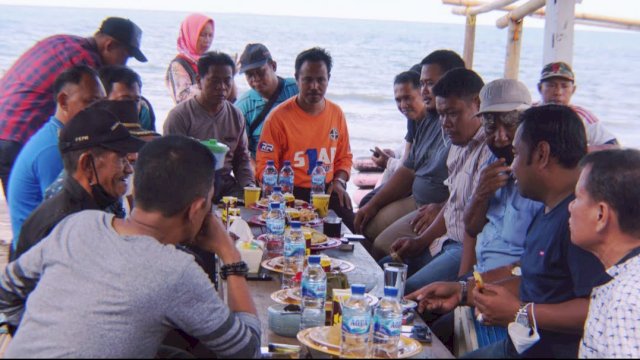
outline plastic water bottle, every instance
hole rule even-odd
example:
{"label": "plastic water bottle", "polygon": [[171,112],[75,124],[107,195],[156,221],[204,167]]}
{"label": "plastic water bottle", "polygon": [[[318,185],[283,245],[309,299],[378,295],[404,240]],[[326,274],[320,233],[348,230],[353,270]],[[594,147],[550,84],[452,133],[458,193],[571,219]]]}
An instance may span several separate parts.
{"label": "plastic water bottle", "polygon": [[284,268],[282,286],[283,289],[296,287],[300,285],[299,283],[304,266],[305,253],[306,251],[305,240],[301,228],[301,223],[298,221],[291,221],[291,228],[289,232],[285,234],[284,241]]}
{"label": "plastic water bottle", "polygon": [[289,160],[285,160],[279,174],[278,184],[281,188],[283,193],[289,193],[293,194],[294,184],[294,171]]}
{"label": "plastic water bottle", "polygon": [[269,203],[269,211],[266,218],[267,236],[268,237],[267,246],[268,257],[271,258],[282,255],[283,251],[283,241],[285,226],[285,216],[281,203]]}
{"label": "plastic water bottle", "polygon": [[311,192],[310,201],[312,204],[313,198],[313,194],[325,194],[325,186],[326,172],[323,165],[323,161],[317,161],[316,165],[311,174]]}
{"label": "plastic water bottle", "polygon": [[301,290],[302,299],[301,303],[302,311],[300,330],[312,327],[325,326],[325,308],[326,286],[326,275],[320,264],[320,256],[313,255],[308,257],[308,265],[303,272]]}
{"label": "plastic water bottle", "polygon": [[285,199],[280,186],[275,186],[273,187],[273,191],[271,194],[269,198],[269,202],[285,204]]}
{"label": "plastic water bottle", "polygon": [[397,299],[398,289],[394,287],[384,287],[384,298],[378,304],[374,311],[373,321],[374,325],[373,340],[372,357],[379,358],[398,358],[398,346],[401,334],[402,318],[402,308]]}
{"label": "plastic water bottle", "polygon": [[368,357],[371,317],[371,313],[368,301],[364,296],[365,290],[365,285],[359,284],[353,284],[351,287],[351,296],[343,305],[342,314],[341,347],[341,356],[357,358],[364,358]]}
{"label": "plastic water bottle", "polygon": [[277,169],[275,168],[275,164],[273,160],[268,160],[265,168],[262,175],[262,196],[269,199],[271,194],[273,190],[273,187],[277,185],[278,173]]}

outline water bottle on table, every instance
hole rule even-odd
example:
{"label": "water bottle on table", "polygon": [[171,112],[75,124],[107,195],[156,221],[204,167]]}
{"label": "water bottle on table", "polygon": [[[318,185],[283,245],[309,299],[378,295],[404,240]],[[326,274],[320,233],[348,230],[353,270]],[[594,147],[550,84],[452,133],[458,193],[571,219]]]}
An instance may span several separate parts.
{"label": "water bottle on table", "polygon": [[290,231],[284,235],[284,266],[282,286],[283,289],[296,287],[300,285],[300,279],[304,266],[305,250],[306,252],[305,240],[301,228],[301,223],[298,221],[292,221]]}
{"label": "water bottle on table", "polygon": [[285,226],[285,217],[284,212],[281,208],[281,203],[271,202],[273,203],[269,203],[269,210],[266,217],[267,237],[267,241],[266,245],[267,251],[267,257],[271,258],[282,255],[283,249],[283,241]]}
{"label": "water bottle on table", "polygon": [[301,290],[302,299],[301,303],[302,311],[302,316],[300,330],[312,327],[325,326],[325,309],[326,287],[326,275],[320,264],[320,255],[313,255],[308,257],[308,265],[303,272]]}
{"label": "water bottle on table", "polygon": [[313,203],[313,194],[325,194],[325,186],[326,172],[322,161],[317,161],[316,165],[311,174],[311,179],[310,200],[309,198],[310,203]]}
{"label": "water bottle on table", "polygon": [[368,357],[370,329],[371,321],[371,313],[368,300],[364,297],[365,289],[365,285],[359,284],[353,284],[351,287],[351,297],[343,304],[342,313],[341,346],[341,356],[345,357],[362,358]]}
{"label": "water bottle on table", "polygon": [[279,174],[278,185],[280,186],[283,193],[284,194],[288,193],[293,194],[294,184],[294,171],[291,166],[291,162],[289,160],[285,160]]}
{"label": "water bottle on table", "polygon": [[[285,203],[285,199],[280,186],[275,186],[273,187],[273,191],[271,194],[269,198],[269,202],[272,203],[278,203],[283,204]],[[284,207],[281,206],[283,210],[284,212]]]}
{"label": "water bottle on table", "polygon": [[374,311],[373,322],[373,338],[372,357],[377,358],[397,358],[398,354],[398,346],[401,334],[402,320],[402,308],[397,299],[398,289],[391,287],[384,287],[384,297],[378,304]]}
{"label": "water bottle on table", "polygon": [[275,166],[275,162],[272,160],[268,160],[265,168],[262,175],[262,196],[268,200],[273,191],[273,187],[277,185],[278,176],[278,172]]}

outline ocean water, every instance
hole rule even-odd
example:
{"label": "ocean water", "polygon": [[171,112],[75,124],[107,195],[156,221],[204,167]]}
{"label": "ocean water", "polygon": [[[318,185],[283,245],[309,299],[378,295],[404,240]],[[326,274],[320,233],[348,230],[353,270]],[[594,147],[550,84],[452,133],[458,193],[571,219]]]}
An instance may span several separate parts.
{"label": "ocean water", "polygon": [[[376,145],[393,148],[402,143],[405,132],[405,121],[393,102],[393,79],[396,74],[409,68],[433,50],[444,48],[462,52],[464,34],[463,17],[458,24],[448,24],[244,15],[207,13],[217,21],[212,49],[239,55],[248,42],[261,42],[267,45],[278,64],[279,76],[293,76],[294,57],[301,51],[313,46],[320,46],[329,50],[333,57],[334,65],[327,95],[344,109],[348,123],[352,149],[355,156],[369,156],[368,149]],[[156,11],[0,6],[0,73],[7,70],[23,52],[40,39],[53,34],[65,33],[90,36],[106,16],[129,17],[143,29],[142,49],[150,62],[142,64],[131,58],[127,64],[140,73],[143,81],[142,93],[151,101],[157,116],[157,128],[161,129],[166,115],[173,105],[163,82],[167,65],[176,53],[176,39],[180,22],[189,13]],[[574,63],[578,87],[573,102],[592,110],[625,146],[640,147],[640,132],[636,113],[640,99],[640,35],[636,32],[612,32],[578,31],[575,36]],[[486,82],[499,78],[503,72],[507,33],[492,26],[477,26],[474,68]],[[534,100],[540,99],[536,86],[542,63],[543,29],[526,27],[525,19],[519,78],[529,87]],[[236,82],[241,93],[249,88],[243,76],[237,76]],[[444,6],[435,2],[433,6]]]}

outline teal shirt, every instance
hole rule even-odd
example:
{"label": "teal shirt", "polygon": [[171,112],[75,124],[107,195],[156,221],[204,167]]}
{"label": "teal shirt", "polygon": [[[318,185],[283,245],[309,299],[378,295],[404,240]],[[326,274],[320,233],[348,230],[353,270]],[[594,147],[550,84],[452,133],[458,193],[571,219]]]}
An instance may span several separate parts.
{"label": "teal shirt", "polygon": [[[247,132],[255,119],[262,111],[268,100],[263,98],[258,92],[251,88],[250,90],[241,95],[234,105],[241,111],[245,119]],[[297,95],[299,91],[294,78],[284,78],[284,87],[283,89],[271,110],[271,111],[280,104],[293,96]],[[252,134],[248,134],[249,148],[252,158],[255,159],[257,146],[264,123],[264,120],[255,130]]]}

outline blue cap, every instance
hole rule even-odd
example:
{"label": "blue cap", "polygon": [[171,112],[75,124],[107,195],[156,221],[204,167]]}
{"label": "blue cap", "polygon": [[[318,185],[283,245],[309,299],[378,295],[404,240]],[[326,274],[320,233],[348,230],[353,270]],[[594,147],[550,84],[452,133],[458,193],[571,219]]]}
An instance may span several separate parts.
{"label": "blue cap", "polygon": [[322,166],[323,164],[323,162],[321,161],[316,161],[316,166]]}
{"label": "blue cap", "polygon": [[308,259],[309,264],[320,264],[321,256],[319,255],[310,255]]}
{"label": "blue cap", "polygon": [[384,289],[384,296],[389,297],[397,297],[398,293],[398,289],[394,287],[389,286],[385,286]]}
{"label": "blue cap", "polygon": [[290,166],[291,164],[290,160],[284,160],[283,163],[284,166]]}
{"label": "blue cap", "polygon": [[267,165],[275,165],[275,164],[274,160],[267,160]]}
{"label": "blue cap", "polygon": [[281,192],[282,189],[281,186],[274,186],[273,189],[274,192]]}
{"label": "blue cap", "polygon": [[294,229],[300,229],[301,227],[301,222],[299,221],[290,221],[291,228]]}
{"label": "blue cap", "polygon": [[352,295],[364,295],[366,287],[366,286],[362,284],[352,284],[351,287],[351,291]]}
{"label": "blue cap", "polygon": [[280,209],[280,205],[282,205],[278,202],[270,202],[269,204],[269,208],[272,209]]}

